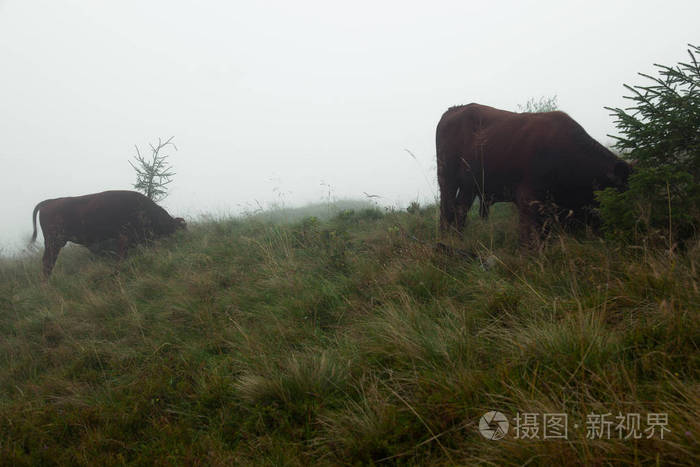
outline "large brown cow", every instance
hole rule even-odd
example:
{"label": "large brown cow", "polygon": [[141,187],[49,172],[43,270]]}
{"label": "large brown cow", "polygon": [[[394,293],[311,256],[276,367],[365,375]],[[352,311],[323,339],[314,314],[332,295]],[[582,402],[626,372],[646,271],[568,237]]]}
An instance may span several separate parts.
{"label": "large brown cow", "polygon": [[560,111],[540,113],[515,113],[473,103],[468,105],[453,107],[443,114],[436,131],[437,167],[441,199],[440,208],[440,224],[443,231],[452,228],[462,232],[467,214],[476,196],[480,198],[482,218],[488,216],[488,207],[495,202],[506,201],[516,203],[519,213],[519,232],[521,244],[530,244],[541,236],[543,219],[538,207],[552,204],[571,213],[578,219],[585,219],[588,206],[594,205],[594,191],[608,187],[624,188],[630,169],[629,165],[589,136],[582,127],[566,114]]}
{"label": "large brown cow", "polygon": [[107,245],[116,245],[120,257],[124,257],[127,248],[136,244],[150,241],[158,237],[171,234],[179,228],[185,228],[185,221],[181,218],[172,218],[166,211],[144,195],[131,191],[105,191],[105,192],[74,197],[67,197],[45,200],[35,206],[32,217],[34,230],[31,241],[35,241],[37,236],[36,215],[40,212],[40,223],[44,237],[45,247],[43,258],[43,271],[46,277],[50,275],[60,250],[68,241],[87,246],[92,251],[99,251]]}

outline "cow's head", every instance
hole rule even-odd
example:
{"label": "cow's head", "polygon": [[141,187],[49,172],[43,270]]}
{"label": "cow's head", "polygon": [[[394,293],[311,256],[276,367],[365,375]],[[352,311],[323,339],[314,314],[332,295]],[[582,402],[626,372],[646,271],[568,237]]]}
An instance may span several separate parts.
{"label": "cow's head", "polygon": [[174,219],[175,223],[175,226],[176,230],[181,229],[186,229],[187,223],[186,225],[186,221],[183,218],[179,217]]}
{"label": "cow's head", "polygon": [[619,190],[626,190],[628,187],[628,179],[633,167],[629,163],[619,160],[614,163],[613,170],[606,175],[607,181],[606,186],[613,187]]}
{"label": "cow's head", "polygon": [[628,179],[630,174],[632,170],[632,166],[628,163],[624,161],[618,161],[615,165],[614,170],[615,182],[615,186],[621,189],[627,189],[628,185]]}

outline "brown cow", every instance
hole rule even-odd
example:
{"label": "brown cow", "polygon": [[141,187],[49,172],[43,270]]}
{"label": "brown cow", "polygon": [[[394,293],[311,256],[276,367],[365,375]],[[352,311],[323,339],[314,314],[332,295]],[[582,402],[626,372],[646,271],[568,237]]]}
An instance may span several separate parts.
{"label": "brown cow", "polygon": [[87,246],[92,252],[99,252],[109,245],[116,245],[120,259],[125,256],[127,248],[136,244],[149,242],[155,238],[171,234],[186,225],[184,219],[171,217],[166,211],[144,195],[131,191],[105,191],[105,192],[74,197],[67,197],[45,200],[36,205],[33,212],[33,225],[34,229],[31,241],[35,241],[37,236],[36,215],[40,212],[40,222],[44,237],[45,247],[43,258],[43,271],[46,277],[50,275],[60,250],[68,241]]}
{"label": "brown cow", "polygon": [[443,231],[452,228],[462,232],[469,209],[476,196],[480,198],[480,215],[487,218],[489,206],[495,202],[514,202],[518,207],[520,243],[529,245],[540,239],[544,220],[537,206],[553,205],[565,212],[572,213],[576,219],[585,219],[588,207],[594,204],[594,191],[608,187],[625,188],[630,166],[589,136],[582,127],[566,114],[560,111],[540,113],[515,113],[473,103],[468,105],[453,107],[443,114],[436,131],[437,167],[441,199],[440,206],[440,226]]}

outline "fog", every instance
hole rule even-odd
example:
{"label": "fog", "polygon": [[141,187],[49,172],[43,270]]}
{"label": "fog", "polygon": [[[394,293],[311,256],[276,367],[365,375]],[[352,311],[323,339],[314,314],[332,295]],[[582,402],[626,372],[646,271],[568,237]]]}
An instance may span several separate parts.
{"label": "fog", "polygon": [[133,158],[135,144],[145,151],[149,142],[173,136],[179,150],[169,152],[176,175],[163,205],[172,215],[234,214],[275,203],[291,207],[332,198],[364,198],[364,193],[377,194],[382,205],[404,206],[411,201],[430,202],[436,198],[434,132],[441,114],[451,105],[477,102],[513,111],[531,97],[556,95],[560,106],[601,142],[608,145],[615,126],[605,106],[624,106],[622,83],[644,84],[637,72],[654,72],[653,63],[673,64],[686,58],[686,43],[697,43],[700,2],[498,1],[366,1],[344,2],[314,1],[190,1],[0,0],[0,249],[12,252],[29,240],[32,208],[43,199],[131,188],[136,176],[128,161]]}

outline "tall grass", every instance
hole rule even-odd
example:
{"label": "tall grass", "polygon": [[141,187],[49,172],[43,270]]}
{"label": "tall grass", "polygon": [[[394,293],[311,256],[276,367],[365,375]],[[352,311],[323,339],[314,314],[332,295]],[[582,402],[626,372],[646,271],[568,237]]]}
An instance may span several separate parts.
{"label": "tall grass", "polygon": [[[700,462],[699,305],[698,274],[699,244],[680,254],[634,249],[585,236],[553,238],[541,253],[519,253],[515,218],[508,206],[495,205],[488,223],[471,217],[466,235],[451,242],[475,259],[435,251],[436,208],[432,206],[404,212],[361,208],[340,210],[328,219],[312,214],[289,220],[256,216],[204,220],[150,248],[140,248],[122,262],[94,257],[80,247],[64,249],[48,284],[40,279],[40,254],[0,261],[0,463],[8,465],[52,464],[105,465],[128,463],[161,464],[352,465],[356,464],[519,465],[523,463],[696,465]],[[569,421],[569,440],[515,439],[512,432],[499,442],[485,439],[477,430],[479,419],[488,410],[500,410],[511,419],[518,413],[567,413]],[[588,413],[667,413],[670,432],[647,439],[587,439],[585,426]]]}

